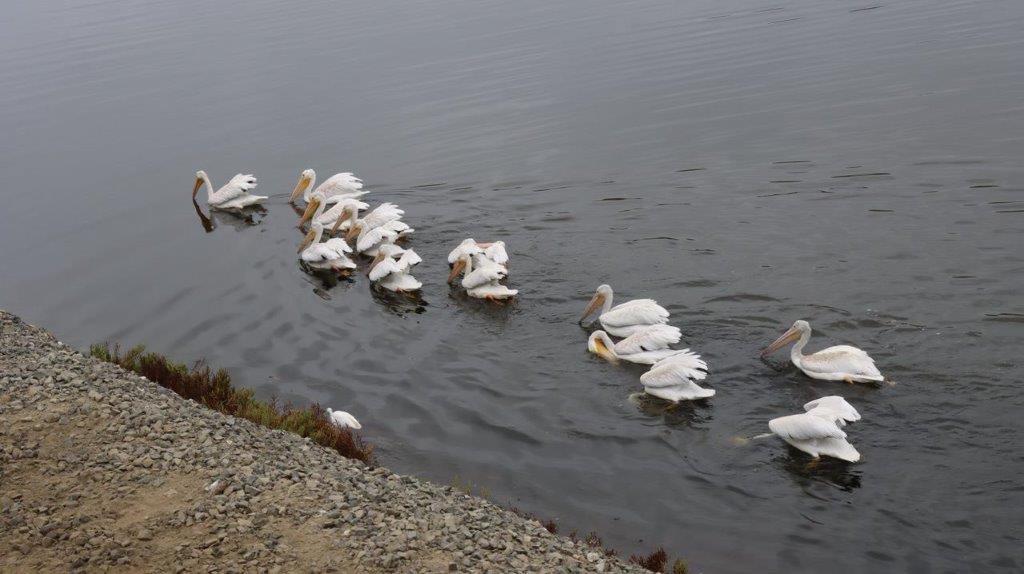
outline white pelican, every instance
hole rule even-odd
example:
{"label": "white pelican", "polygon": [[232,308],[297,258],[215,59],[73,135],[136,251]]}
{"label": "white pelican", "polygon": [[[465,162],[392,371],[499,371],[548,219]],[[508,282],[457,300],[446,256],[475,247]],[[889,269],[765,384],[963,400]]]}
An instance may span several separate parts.
{"label": "white pelican", "polygon": [[[377,255],[381,246],[394,243],[398,238],[398,233],[388,228],[387,224],[373,229],[364,226],[358,227],[358,233],[355,238],[355,252],[372,257]],[[351,229],[346,239],[351,237],[352,230]]]}
{"label": "white pelican", "polygon": [[766,356],[793,341],[799,339],[791,350],[791,361],[809,377],[822,380],[841,380],[849,383],[862,382],[883,382],[884,378],[875,365],[873,359],[864,351],[855,347],[844,345],[830,347],[806,356],[801,352],[811,336],[811,327],[807,321],[797,320],[790,329],[762,351],[761,356]]}
{"label": "white pelican", "polygon": [[635,331],[632,335],[618,342],[614,343],[607,333],[601,330],[593,331],[588,340],[588,350],[612,362],[620,360],[643,364],[653,364],[663,359],[683,351],[667,348],[672,344],[678,343],[681,337],[680,329],[667,325],[652,325]]}
{"label": "white pelican", "polygon": [[613,297],[612,288],[606,283],[598,287],[579,322],[580,324],[597,309],[601,308],[598,319],[606,332],[617,337],[627,337],[639,328],[643,326],[668,323],[669,312],[652,299],[644,299],[632,300],[612,307]]}
{"label": "white pelican", "polygon": [[325,242],[320,242],[323,232],[323,226],[316,222],[312,222],[310,231],[306,235],[299,247],[300,258],[313,269],[329,269],[341,272],[348,272],[356,268],[356,264],[346,255],[352,251],[350,246],[340,238],[332,238]]}
{"label": "white pelican", "polygon": [[251,174],[237,174],[229,182],[219,189],[214,191],[212,183],[204,170],[196,171],[196,179],[192,195],[194,201],[201,186],[205,184],[207,191],[207,202],[210,208],[225,210],[235,210],[259,204],[268,197],[266,196],[251,195],[249,191],[255,189],[257,182],[256,178]]}
{"label": "white pelican", "polygon": [[355,213],[359,210],[368,208],[368,204],[359,200],[347,198],[340,199],[329,209],[325,208],[329,201],[321,191],[316,191],[311,194],[306,208],[299,221],[300,227],[309,220],[320,224],[325,227],[331,227],[331,233],[338,229],[349,211]]}
{"label": "white pelican", "polygon": [[857,462],[860,458],[860,453],[846,440],[847,434],[840,428],[848,422],[860,420],[860,414],[840,396],[829,396],[804,404],[805,413],[781,417],[770,420],[768,424],[770,431],[797,449],[807,453],[817,459],[821,455],[829,456],[850,462]]}
{"label": "white pelican", "polygon": [[640,381],[644,388],[645,393],[657,397],[674,402],[707,398],[715,395],[715,390],[701,387],[694,382],[706,379],[707,364],[696,354],[686,349],[659,361],[640,377]]}
{"label": "white pelican", "polygon": [[347,412],[343,411],[335,411],[328,407],[326,410],[331,423],[340,428],[362,429],[362,426],[356,418]]}
{"label": "white pelican", "polygon": [[295,202],[301,194],[304,201],[308,202],[313,192],[322,192],[327,199],[328,203],[334,203],[342,199],[355,199],[369,192],[362,191],[363,182],[351,172],[338,173],[330,177],[314,190],[312,188],[316,181],[316,172],[312,169],[306,169],[301,173],[298,181],[290,196],[289,202]]}
{"label": "white pelican", "polygon": [[[464,274],[462,285],[466,290],[468,295],[475,298],[481,298],[489,300],[500,300],[509,299],[516,296],[519,291],[500,284],[500,281],[506,277],[508,272],[504,266],[480,255],[475,257],[467,253],[461,256],[455,263],[448,278],[448,283],[452,283],[460,274]],[[477,268],[473,269],[476,263]]]}
{"label": "white pelican", "polygon": [[[357,213],[352,210],[348,211],[347,225],[348,231],[346,239],[350,240],[359,234],[361,230],[370,230],[380,227],[384,227],[396,233],[399,238],[404,237],[415,231],[400,219],[405,212],[393,203],[383,203],[366,214],[362,218],[358,218]],[[343,228],[342,222],[339,218],[334,230]]]}
{"label": "white pelican", "polygon": [[385,289],[395,292],[406,292],[419,290],[423,284],[410,274],[410,269],[423,260],[413,250],[407,249],[391,244],[383,244],[379,248],[369,270],[369,277],[372,282]]}
{"label": "white pelican", "polygon": [[448,258],[448,263],[452,265],[461,258],[464,254],[475,255],[483,255],[496,263],[507,266],[509,258],[503,241],[497,241],[489,243],[478,243],[472,238],[467,238],[461,242],[458,246],[449,253]]}

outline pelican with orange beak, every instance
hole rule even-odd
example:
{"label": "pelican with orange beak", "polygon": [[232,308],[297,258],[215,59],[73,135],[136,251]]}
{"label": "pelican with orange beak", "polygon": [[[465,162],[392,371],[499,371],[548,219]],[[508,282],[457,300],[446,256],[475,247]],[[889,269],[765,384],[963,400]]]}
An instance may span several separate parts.
{"label": "pelican with orange beak", "polygon": [[316,172],[312,169],[306,169],[301,173],[298,181],[290,196],[289,202],[294,203],[300,196],[308,203],[313,193],[318,192],[323,193],[328,203],[333,203],[345,199],[356,199],[369,192],[363,190],[363,181],[350,172],[338,173],[330,177],[319,186],[313,189],[316,182]]}
{"label": "pelican with orange beak", "polygon": [[323,193],[316,191],[311,194],[306,208],[300,218],[298,226],[302,227],[305,223],[311,221],[321,224],[325,229],[329,228],[332,235],[339,229],[347,229],[349,218],[348,213],[357,214],[359,210],[368,208],[367,203],[354,199],[340,199],[329,209],[325,209],[329,201]]}
{"label": "pelican with orange beak", "polygon": [[229,182],[215,192],[212,183],[204,170],[196,171],[196,178],[192,195],[194,201],[200,188],[205,184],[207,191],[207,202],[210,209],[229,210],[237,210],[256,205],[267,199],[267,196],[251,195],[250,191],[257,187],[257,179],[251,174],[237,174]]}
{"label": "pelican with orange beak", "polygon": [[616,363],[620,360],[641,364],[654,364],[663,359],[685,351],[681,351],[669,348],[670,344],[678,343],[681,337],[680,329],[667,325],[654,325],[636,331],[628,337],[615,344],[605,331],[599,330],[595,331],[589,336],[587,345],[589,351],[611,362]]}
{"label": "pelican with orange beak", "polygon": [[797,320],[786,332],[761,352],[761,356],[764,357],[795,341],[796,343],[791,350],[791,359],[794,365],[811,378],[822,380],[837,380],[853,383],[883,382],[884,378],[875,365],[874,360],[864,351],[856,347],[845,345],[833,346],[805,356],[802,352],[811,335],[811,327],[807,321]]}
{"label": "pelican with orange beak", "polygon": [[402,293],[417,291],[422,287],[422,283],[410,274],[410,269],[423,260],[412,250],[403,248],[393,244],[385,244],[380,246],[371,264],[369,275],[370,280],[380,287],[393,292]]}
{"label": "pelican with orange beak", "polygon": [[309,231],[304,238],[298,249],[301,260],[312,269],[330,269],[342,274],[349,273],[356,268],[356,264],[346,255],[351,252],[351,247],[340,238],[333,238],[321,243],[324,227],[319,223],[313,222]]}
{"label": "pelican with orange beak", "polygon": [[511,299],[518,294],[518,290],[509,288],[499,282],[507,276],[508,270],[502,265],[494,262],[481,254],[475,256],[465,253],[455,262],[447,280],[449,284],[453,283],[459,276],[463,274],[462,285],[470,297],[479,298],[495,301]]}
{"label": "pelican with orange beak", "polygon": [[651,299],[641,299],[628,301],[613,307],[613,290],[609,285],[605,284],[598,287],[579,322],[582,326],[584,320],[600,308],[598,319],[605,331],[616,337],[627,337],[633,334],[636,330],[646,326],[668,323],[669,312]]}

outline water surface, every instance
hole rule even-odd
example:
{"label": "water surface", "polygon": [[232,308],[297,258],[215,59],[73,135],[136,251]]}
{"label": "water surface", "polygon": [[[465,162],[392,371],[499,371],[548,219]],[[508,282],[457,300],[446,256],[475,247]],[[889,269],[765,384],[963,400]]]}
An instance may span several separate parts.
{"label": "water surface", "polygon": [[[523,1],[353,2],[48,0],[7,6],[0,24],[0,194],[0,305],[80,346],[104,340],[143,344],[182,360],[206,358],[264,396],[343,407],[360,418],[384,465],[445,483],[457,480],[573,529],[596,530],[624,553],[663,545],[702,572],[966,572],[1022,569],[1021,349],[1024,344],[1024,166],[1024,3],[1013,1]],[[411,245],[426,259],[415,274],[425,283],[421,304],[373,295],[364,276],[332,286],[305,275],[296,264],[296,213],[284,202],[299,172],[309,166],[323,175],[353,169],[369,183],[372,200],[399,202],[417,232]],[[711,363],[715,399],[670,410],[630,401],[642,369],[605,364],[588,355],[576,318],[595,287],[605,281],[624,297],[654,297],[669,308],[687,343]],[[767,421],[824,394],[843,394],[865,415],[849,432],[864,462],[807,467],[808,459],[772,439],[737,448],[730,438],[764,432]],[[784,353],[762,363],[756,353],[799,317],[816,327],[812,348],[850,341],[869,351],[896,386],[880,388],[811,381],[789,366]],[[465,236],[508,241],[519,303],[503,309],[467,299],[444,285],[447,251]],[[256,224],[216,215],[206,229],[187,198],[196,168],[221,183],[236,172],[255,172],[271,200]]]}

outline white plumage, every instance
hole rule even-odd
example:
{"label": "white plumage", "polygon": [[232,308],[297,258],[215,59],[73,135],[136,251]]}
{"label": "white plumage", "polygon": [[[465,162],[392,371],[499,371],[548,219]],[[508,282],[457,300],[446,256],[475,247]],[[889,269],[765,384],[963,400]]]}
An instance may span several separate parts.
{"label": "white plumage", "polygon": [[860,458],[860,454],[847,440],[847,435],[841,428],[845,423],[861,419],[859,413],[841,397],[832,396],[807,403],[804,407],[808,412],[771,419],[768,424],[770,431],[794,447],[816,458],[824,455],[851,462],[857,462]]}
{"label": "white plumage", "polygon": [[[652,364],[684,351],[667,348],[668,344],[678,342],[680,336],[670,334],[673,328],[678,334],[678,329],[662,325],[667,328],[665,333],[647,333],[643,330],[637,330],[633,335],[617,343],[613,342],[606,332],[599,330],[593,332],[588,339],[588,350],[612,362],[620,360],[641,364]],[[643,346],[644,338],[652,348],[646,350]],[[662,346],[661,341],[667,342]]]}
{"label": "white plumage", "polygon": [[355,199],[369,192],[362,191],[363,181],[350,172],[338,173],[330,177],[314,189],[316,174],[313,169],[306,169],[301,173],[298,181],[290,196],[290,201],[294,202],[301,195],[304,201],[308,203],[313,193],[318,192],[322,193],[329,204],[345,199]]}
{"label": "white plumage", "polygon": [[458,246],[449,253],[448,258],[448,264],[454,264],[465,255],[475,256],[481,255],[494,262],[506,266],[509,260],[509,256],[507,252],[505,243],[502,241],[497,241],[489,243],[478,243],[472,238],[467,238],[461,242]]}
{"label": "white plumage", "polygon": [[323,225],[313,222],[310,229],[299,248],[300,258],[310,267],[318,269],[330,269],[341,272],[350,271],[356,268],[356,264],[346,255],[351,252],[351,248],[346,242],[339,238],[332,238],[325,242],[320,242],[323,232]]}
{"label": "white plumage", "polygon": [[310,194],[307,206],[300,219],[300,225],[308,221],[319,223],[326,229],[330,227],[330,232],[334,233],[343,223],[347,223],[346,214],[350,213],[356,213],[360,210],[369,207],[366,203],[356,199],[346,198],[339,199],[330,209],[325,208],[329,202],[324,194],[318,190]]}
{"label": "white plumage", "polygon": [[706,379],[707,364],[696,354],[686,349],[657,362],[645,373],[639,377],[646,393],[656,397],[675,402],[682,400],[693,400],[711,397],[715,394],[715,390],[701,387],[694,382]]}
{"label": "white plumage", "polygon": [[362,429],[362,426],[354,416],[344,411],[335,411],[328,407],[327,412],[331,422],[336,426],[340,428]]}
{"label": "white plumage", "polygon": [[449,283],[453,282],[459,275],[463,274],[461,285],[466,289],[467,294],[472,297],[493,300],[509,299],[518,295],[518,290],[511,289],[499,282],[507,276],[508,272],[506,267],[487,258],[481,253],[474,255],[466,252],[456,261],[448,279]]}
{"label": "white plumage", "polygon": [[395,232],[383,226],[374,228],[361,227],[356,238],[355,251],[372,257],[377,255],[379,248],[383,245],[393,243],[399,235]]}
{"label": "white plumage", "polygon": [[384,289],[396,292],[405,292],[419,290],[423,284],[411,275],[410,269],[422,261],[416,252],[410,249],[405,249],[392,244],[384,244],[379,247],[378,252],[369,272],[369,279]]}
{"label": "white plumage", "polygon": [[791,360],[799,369],[812,378],[823,380],[842,380],[850,383],[859,382],[883,382],[884,378],[869,355],[861,349],[846,345],[833,346],[806,356],[801,352],[811,337],[811,327],[807,321],[798,320],[781,336],[762,352],[763,357],[793,341],[797,341],[791,350]]}
{"label": "white plumage", "polygon": [[258,180],[251,174],[236,174],[229,182],[215,192],[209,177],[204,170],[196,171],[196,179],[192,195],[194,200],[201,186],[205,184],[207,191],[207,202],[210,208],[224,210],[238,210],[261,203],[268,196],[251,195],[250,191],[256,188]]}
{"label": "white plumage", "polygon": [[627,337],[639,328],[650,325],[664,324],[668,322],[669,312],[652,299],[641,299],[628,301],[613,307],[613,301],[614,293],[609,285],[605,284],[598,287],[595,294],[585,310],[580,323],[596,310],[601,308],[598,319],[605,331],[614,336],[621,337]]}

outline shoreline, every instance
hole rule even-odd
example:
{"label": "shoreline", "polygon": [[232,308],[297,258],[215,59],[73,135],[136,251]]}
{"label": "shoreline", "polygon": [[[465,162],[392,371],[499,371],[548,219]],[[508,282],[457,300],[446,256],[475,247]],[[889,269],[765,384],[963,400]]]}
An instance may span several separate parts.
{"label": "shoreline", "polygon": [[0,310],[0,571],[57,570],[276,572],[295,571],[374,572],[648,572],[642,568],[565,537],[551,534],[538,522],[449,486],[439,485],[357,462],[286,431],[272,430],[189,401],[133,373],[63,345],[51,334]]}

